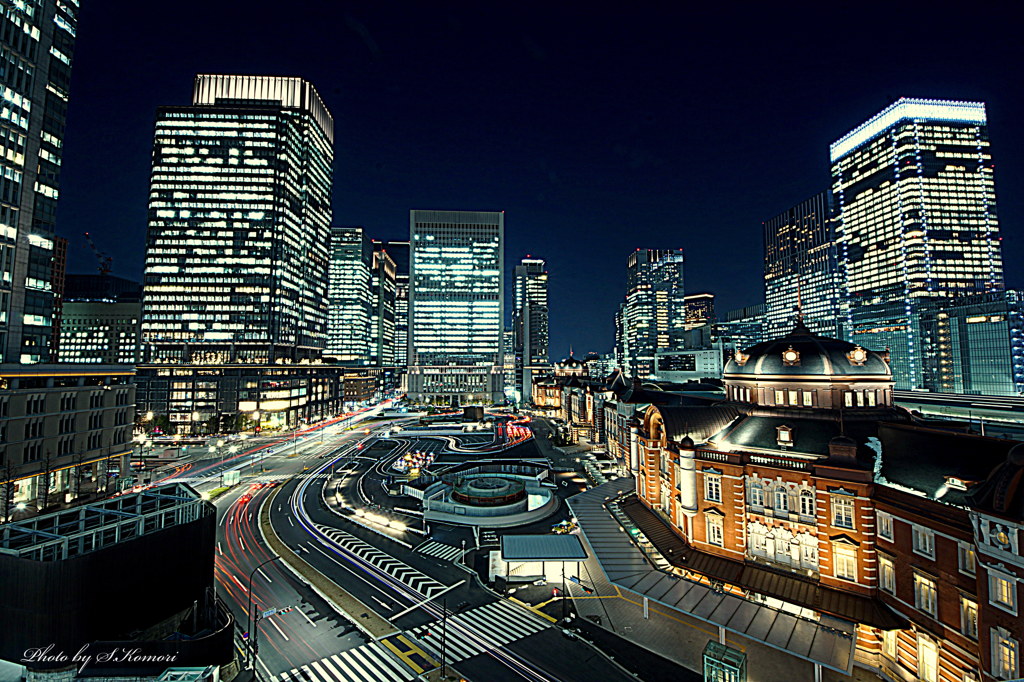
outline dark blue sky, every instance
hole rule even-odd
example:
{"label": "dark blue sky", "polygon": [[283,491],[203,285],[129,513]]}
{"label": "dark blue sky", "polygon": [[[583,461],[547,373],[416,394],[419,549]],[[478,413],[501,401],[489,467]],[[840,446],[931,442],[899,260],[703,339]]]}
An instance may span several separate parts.
{"label": "dark blue sky", "polygon": [[828,186],[828,144],[900,96],[984,100],[988,107],[1008,283],[1020,286],[1024,134],[1020,72],[1024,57],[1016,15],[975,5],[885,7],[851,2],[780,12],[774,2],[755,12],[736,2],[724,11],[640,8],[606,13],[593,3],[553,9],[544,5],[483,3],[201,2],[178,0],[156,12],[138,4],[85,2],[80,19],[64,162],[58,232],[70,238],[70,272],[91,272],[96,265],[80,234],[90,230],[100,248],[113,254],[115,274],[141,278],[153,119],[158,104],[188,104],[196,72],[300,75],[313,81],[335,117],[334,223],[365,225],[377,239],[407,239],[410,208],[506,210],[506,269],[526,253],[547,258],[551,275],[551,353],[611,349],[614,312],[624,292],[626,256],[636,248],[685,248],[687,291],[713,290],[723,311],[763,301],[761,221]]}

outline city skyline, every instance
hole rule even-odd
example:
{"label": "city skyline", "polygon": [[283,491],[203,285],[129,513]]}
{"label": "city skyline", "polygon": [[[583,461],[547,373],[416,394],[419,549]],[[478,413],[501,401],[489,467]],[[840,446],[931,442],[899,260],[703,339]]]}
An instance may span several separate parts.
{"label": "city skyline", "polygon": [[[998,67],[1020,54],[996,16],[985,56],[930,54],[925,63],[868,54],[854,67],[843,62],[864,16],[834,27],[837,49],[825,49],[825,36],[777,47],[754,20],[700,34],[698,27],[721,24],[715,15],[692,15],[678,43],[673,37],[685,17],[667,12],[624,17],[547,12],[541,22],[527,12],[484,15],[410,8],[400,23],[378,10],[329,11],[317,8],[288,19],[274,52],[245,48],[264,24],[261,13],[231,18],[241,42],[218,48],[212,34],[229,17],[212,7],[203,28],[184,18],[170,17],[153,29],[161,35],[184,31],[197,46],[185,55],[150,33],[138,64],[115,58],[127,18],[99,6],[86,8],[81,19],[93,37],[75,55],[86,65],[73,87],[64,172],[80,179],[63,191],[57,232],[71,239],[70,272],[89,272],[95,265],[80,235],[91,230],[101,249],[114,255],[114,272],[139,277],[153,116],[157,104],[185,100],[193,75],[203,72],[300,75],[317,84],[328,108],[339,118],[333,224],[360,224],[379,240],[403,239],[410,208],[506,210],[509,229],[509,262],[528,253],[547,259],[551,276],[551,357],[564,357],[569,347],[606,352],[612,347],[614,310],[625,282],[624,258],[636,248],[684,248],[689,255],[689,280],[696,289],[716,292],[720,312],[761,302],[760,258],[762,221],[829,186],[828,145],[901,96],[984,101],[988,106],[1007,263],[1019,259],[1024,251],[1015,234],[1023,203],[1008,190],[1019,183],[1021,136],[1013,127],[1022,96],[1003,88]],[[727,30],[736,30],[732,45],[750,44],[733,55],[722,55],[712,44]],[[951,19],[914,17],[939,35],[955,29]],[[450,40],[423,40],[414,26],[427,25]],[[644,48],[623,46],[616,35],[645,35]],[[336,35],[346,38],[335,53],[316,45]],[[799,16],[801,27],[827,21],[823,14]],[[730,235],[729,247],[705,238],[709,231]],[[569,19],[580,21],[577,32],[563,35]],[[333,65],[342,61],[352,66],[339,73]],[[494,51],[478,35],[498,42]],[[1007,284],[1018,287],[1011,268]],[[487,96],[471,98],[479,86]]]}

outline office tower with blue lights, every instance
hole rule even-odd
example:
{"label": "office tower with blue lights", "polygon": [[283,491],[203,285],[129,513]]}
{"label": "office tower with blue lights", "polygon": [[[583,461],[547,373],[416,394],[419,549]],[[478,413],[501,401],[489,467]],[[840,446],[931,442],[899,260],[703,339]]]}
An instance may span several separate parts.
{"label": "office tower with blue lights", "polygon": [[799,311],[806,326],[815,333],[832,338],[841,338],[843,298],[840,286],[835,229],[830,191],[824,191],[763,222],[764,247],[765,321],[764,333],[770,338],[786,335],[793,327]]}
{"label": "office tower with blue lights", "polygon": [[832,191],[838,221],[836,226],[841,283],[849,306],[847,338],[871,348],[889,347],[897,389],[925,388],[919,310],[924,301],[1003,291],[1004,285],[992,157],[988,133],[986,110],[983,103],[902,98],[831,145]]}
{"label": "office tower with blue lights", "polygon": [[684,286],[684,252],[680,249],[638,249],[629,255],[627,262],[627,291],[625,301],[620,313],[620,338],[616,344],[621,348],[623,369],[627,375],[641,379],[652,377],[655,372],[655,354],[659,351],[681,348],[686,318],[686,306]]}
{"label": "office tower with blue lights", "polygon": [[0,363],[29,364],[51,361],[50,350],[53,327],[54,304],[52,266],[55,256],[55,226],[65,125],[69,95],[72,57],[76,38],[78,3],[43,0],[29,3],[3,3],[0,7],[0,80],[3,86],[2,115],[0,119]]}
{"label": "office tower with blue lights", "polygon": [[144,284],[143,340],[145,353],[152,362],[272,363],[320,358],[326,344],[328,271],[333,155],[333,119],[311,83],[296,77],[197,75],[191,105],[159,107],[155,129]]}
{"label": "office tower with blue lights", "polygon": [[504,259],[504,212],[412,210],[410,214],[410,264],[408,393],[411,399],[430,404],[451,405],[504,401],[503,357]]}
{"label": "office tower with blue lights", "polygon": [[514,388],[521,402],[532,402],[532,386],[534,374],[549,370],[549,331],[548,276],[545,260],[526,256],[514,267],[514,305],[512,315],[513,348],[515,367]]}
{"label": "office tower with blue lights", "polygon": [[373,304],[371,288],[371,272],[374,261],[374,245],[361,226],[340,226],[331,228],[329,271],[327,341],[324,355],[332,360],[355,366],[370,364],[373,324]]}

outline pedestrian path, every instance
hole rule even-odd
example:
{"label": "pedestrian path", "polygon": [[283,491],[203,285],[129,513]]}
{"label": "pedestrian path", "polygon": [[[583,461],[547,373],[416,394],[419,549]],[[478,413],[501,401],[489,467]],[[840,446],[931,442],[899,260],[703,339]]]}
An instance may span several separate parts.
{"label": "pedestrian path", "polygon": [[316,528],[341,548],[356,555],[380,569],[427,597],[432,597],[446,590],[447,586],[400,561],[357,537],[339,529],[317,524]]}
{"label": "pedestrian path", "polygon": [[366,682],[371,680],[375,682],[409,682],[417,676],[401,664],[385,646],[375,641],[311,663],[271,677],[269,682]]}
{"label": "pedestrian path", "polygon": [[428,541],[416,547],[415,551],[447,561],[454,561],[461,555],[463,550],[458,547],[434,541]]}
{"label": "pedestrian path", "polygon": [[[502,647],[543,630],[551,624],[503,600],[469,610],[448,618],[445,629],[445,659],[451,663],[457,663],[494,649]],[[408,631],[437,652],[441,650],[442,622],[436,621]]]}

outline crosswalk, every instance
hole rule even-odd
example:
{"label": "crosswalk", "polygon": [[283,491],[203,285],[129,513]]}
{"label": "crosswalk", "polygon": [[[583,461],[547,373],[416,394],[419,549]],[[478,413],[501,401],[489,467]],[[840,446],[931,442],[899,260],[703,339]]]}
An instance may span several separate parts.
{"label": "crosswalk", "polygon": [[[455,663],[503,646],[536,633],[550,626],[547,622],[506,601],[497,601],[448,618],[445,636],[446,661]],[[436,621],[410,630],[412,635],[436,651],[440,652],[442,629],[441,621]],[[461,630],[471,630],[471,634]]]}
{"label": "crosswalk", "polygon": [[415,674],[406,668],[379,642],[375,641],[291,670],[271,677],[269,682],[366,682],[371,680],[375,682],[408,682],[415,679]]}
{"label": "crosswalk", "polygon": [[339,529],[316,524],[317,529],[341,547],[355,554],[427,597],[432,597],[446,590],[447,586],[387,554],[357,537]]}
{"label": "crosswalk", "polygon": [[447,561],[454,561],[463,553],[461,548],[434,541],[428,541],[416,547],[416,551],[426,555],[435,557]]}

